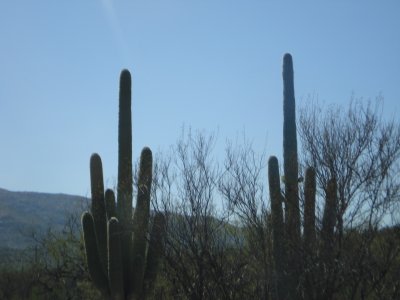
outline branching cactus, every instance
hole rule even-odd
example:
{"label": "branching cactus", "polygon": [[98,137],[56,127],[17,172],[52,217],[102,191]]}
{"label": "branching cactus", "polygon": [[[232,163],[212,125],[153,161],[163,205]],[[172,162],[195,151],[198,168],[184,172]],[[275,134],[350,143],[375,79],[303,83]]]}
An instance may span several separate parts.
{"label": "branching cactus", "polygon": [[[270,157],[268,164],[268,175],[271,204],[273,249],[275,272],[275,291],[274,299],[301,299],[304,295],[301,290],[301,278],[308,263],[303,261],[302,250],[310,256],[315,251],[316,243],[316,235],[315,212],[316,183],[315,170],[311,167],[306,170],[304,186],[304,227],[302,232],[300,213],[298,189],[299,182],[295,106],[293,71],[293,62],[290,54],[285,54],[283,61],[283,79],[284,89],[283,93],[284,119],[283,142],[285,190],[283,194],[281,189],[278,160],[275,156]],[[332,258],[332,248],[336,211],[336,183],[333,178],[326,189],[326,201],[321,231],[322,239],[321,252],[325,253],[321,257],[321,265],[327,265]],[[300,233],[303,232],[303,239]]]}
{"label": "branching cactus", "polygon": [[149,241],[147,235],[149,229],[150,209],[150,194],[152,178],[152,154],[150,148],[144,148],[141,154],[139,170],[137,202],[133,219],[132,218],[132,144],[131,121],[131,74],[125,69],[121,74],[120,83],[119,108],[119,146],[117,200],[116,202],[113,190],[104,190],[103,175],[101,157],[97,154],[93,154],[90,161],[91,191],[92,195],[91,212],[85,212],[82,217],[85,247],[89,271],[94,284],[101,292],[106,299],[144,299],[151,293],[156,275],[163,244],[162,240],[165,233],[165,222],[164,217],[161,213],[155,214]]}

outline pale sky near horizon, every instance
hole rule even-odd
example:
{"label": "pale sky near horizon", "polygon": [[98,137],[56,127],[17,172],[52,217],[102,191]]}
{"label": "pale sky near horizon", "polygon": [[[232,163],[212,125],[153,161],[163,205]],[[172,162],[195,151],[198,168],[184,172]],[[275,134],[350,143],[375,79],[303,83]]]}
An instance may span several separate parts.
{"label": "pale sky near horizon", "polygon": [[193,0],[143,1],[124,0],[54,1],[30,1],[16,0],[0,2],[0,187],[15,191],[30,191],[90,195],[89,160],[91,153],[97,152],[102,156],[106,185],[111,188],[117,173],[118,81],[120,71],[125,68],[131,71],[133,79],[133,151],[135,160],[144,146],[152,147],[154,153],[167,150],[179,137],[183,126],[209,133],[218,132],[217,154],[223,151],[226,139],[234,139],[244,131],[256,150],[280,157],[282,149],[282,56],[287,52],[293,54],[296,98],[298,105],[305,105],[310,97],[328,104],[347,105],[353,93],[356,98],[373,99],[379,95],[384,97],[384,117],[398,119],[400,106],[400,0],[311,1]]}

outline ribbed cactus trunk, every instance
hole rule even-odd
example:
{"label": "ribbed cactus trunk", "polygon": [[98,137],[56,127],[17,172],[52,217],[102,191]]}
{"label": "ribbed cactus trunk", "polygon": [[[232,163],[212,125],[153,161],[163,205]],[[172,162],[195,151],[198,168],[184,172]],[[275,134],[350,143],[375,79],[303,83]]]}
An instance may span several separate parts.
{"label": "ribbed cactus trunk", "polygon": [[163,250],[163,244],[162,239],[165,234],[164,217],[161,213],[156,215],[150,237],[150,244],[146,243],[150,216],[150,196],[152,177],[152,154],[150,148],[144,148],[141,154],[138,183],[138,194],[134,217],[132,220],[132,138],[131,107],[131,74],[125,69],[121,74],[120,80],[119,107],[119,121],[118,138],[119,144],[117,202],[116,204],[113,190],[107,190],[104,194],[104,189],[101,158],[97,153],[92,155],[90,164],[92,199],[91,212],[85,212],[82,217],[82,222],[87,260],[89,271],[95,285],[107,299],[144,299],[153,287],[157,272],[158,263]]}
{"label": "ribbed cactus trunk", "polygon": [[131,248],[132,241],[131,237],[132,227],[132,157],[132,137],[131,130],[132,126],[131,121],[131,76],[128,70],[122,70],[120,78],[119,105],[118,155],[118,174],[117,197],[117,212],[119,219],[119,224],[121,232],[122,260],[125,262],[123,266],[124,274],[124,285],[126,288],[125,293],[129,295],[132,291],[128,289],[131,288],[130,282],[132,282],[131,274],[130,270],[132,262],[131,259]]}
{"label": "ribbed cactus trunk", "polygon": [[285,189],[285,196],[286,200],[285,207],[286,237],[286,244],[288,256],[288,274],[289,288],[288,292],[291,299],[296,298],[296,292],[301,260],[300,253],[301,240],[300,239],[300,215],[298,189],[298,165],[297,142],[296,120],[295,107],[293,64],[291,54],[285,54],[283,60],[283,109],[284,113],[283,132],[283,151],[284,167]]}
{"label": "ribbed cactus trunk", "polygon": [[298,165],[297,140],[295,107],[293,65],[291,54],[285,54],[283,61],[283,108],[284,112],[283,135],[283,147],[284,169],[285,186],[286,208],[285,217],[287,221],[287,235],[291,242],[290,248],[296,249],[300,244],[300,215],[298,189]]}

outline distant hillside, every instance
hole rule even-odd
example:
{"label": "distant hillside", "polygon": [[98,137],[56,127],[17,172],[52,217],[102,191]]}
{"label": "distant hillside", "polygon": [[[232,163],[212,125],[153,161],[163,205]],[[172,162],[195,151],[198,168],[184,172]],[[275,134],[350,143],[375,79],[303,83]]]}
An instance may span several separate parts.
{"label": "distant hillside", "polygon": [[5,248],[22,249],[32,244],[32,240],[28,235],[34,231],[38,233],[43,232],[51,226],[54,230],[61,230],[67,219],[72,213],[79,214],[87,207],[88,198],[63,194],[54,194],[31,192],[12,192],[4,189],[0,189],[0,248]]}

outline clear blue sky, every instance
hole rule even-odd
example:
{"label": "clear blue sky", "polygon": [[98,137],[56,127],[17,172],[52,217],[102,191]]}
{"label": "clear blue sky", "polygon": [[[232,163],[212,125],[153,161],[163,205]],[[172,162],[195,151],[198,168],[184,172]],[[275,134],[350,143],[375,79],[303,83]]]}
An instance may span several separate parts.
{"label": "clear blue sky", "polygon": [[374,98],[380,94],[384,96],[385,115],[398,117],[400,96],[400,0],[311,1],[171,0],[165,1],[101,0],[41,1],[0,1],[0,187],[9,189],[89,195],[89,156],[96,151],[102,156],[107,185],[111,187],[117,175],[117,150],[118,80],[121,69],[128,68],[133,74],[133,149],[135,159],[144,145],[150,146],[154,151],[165,150],[178,139],[183,125],[208,132],[217,131],[220,144],[216,150],[223,151],[225,139],[233,139],[244,131],[256,149],[280,156],[282,145],[282,57],[287,51],[294,56],[296,101],[304,103],[310,94],[325,102],[347,104],[353,92],[357,97]]}

